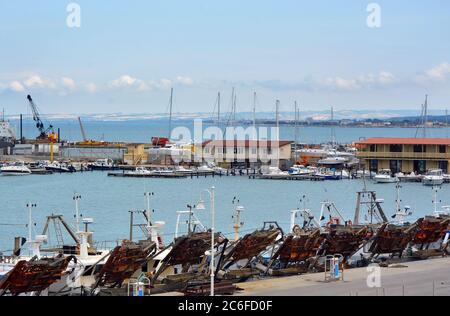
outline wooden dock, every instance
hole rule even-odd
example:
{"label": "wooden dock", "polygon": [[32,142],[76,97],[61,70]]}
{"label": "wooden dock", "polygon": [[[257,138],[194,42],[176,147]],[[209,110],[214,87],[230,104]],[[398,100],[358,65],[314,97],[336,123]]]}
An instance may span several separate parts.
{"label": "wooden dock", "polygon": [[250,179],[273,180],[296,181],[325,181],[325,177],[315,176],[311,176],[291,175],[266,175],[256,174],[254,175],[250,175],[249,178]]}
{"label": "wooden dock", "polygon": [[183,178],[187,178],[187,175],[172,173],[174,174],[156,174],[158,173],[150,174],[133,174],[122,172],[115,172],[113,173],[108,173],[109,178],[110,177],[131,178],[174,178],[178,179]]}

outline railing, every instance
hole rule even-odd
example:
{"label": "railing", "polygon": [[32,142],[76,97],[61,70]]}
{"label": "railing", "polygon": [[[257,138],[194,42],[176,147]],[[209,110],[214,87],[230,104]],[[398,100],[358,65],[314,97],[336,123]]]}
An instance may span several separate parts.
{"label": "railing", "polygon": [[427,159],[446,160],[450,160],[450,153],[440,153],[428,152],[424,153],[408,152],[370,152],[362,151],[357,153],[358,158],[380,158],[403,159]]}

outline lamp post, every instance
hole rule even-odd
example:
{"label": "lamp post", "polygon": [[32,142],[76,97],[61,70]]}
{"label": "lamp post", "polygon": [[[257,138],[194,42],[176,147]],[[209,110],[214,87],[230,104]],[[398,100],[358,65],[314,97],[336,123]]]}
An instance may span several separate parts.
{"label": "lamp post", "polygon": [[32,209],[37,207],[37,205],[32,203],[29,203],[25,206],[27,206],[29,213],[29,218],[28,229],[29,231],[28,242],[31,242],[32,240],[32,224],[33,226],[32,219]]}
{"label": "lamp post", "polygon": [[[204,191],[208,193],[210,197],[211,219],[211,248],[210,253],[211,257],[210,264],[210,296],[215,296],[214,290],[215,276],[215,267],[214,258],[215,252],[214,248],[215,240],[214,235],[215,237],[215,188],[214,186],[209,189]],[[197,204],[197,209],[205,209],[205,207],[203,201],[200,201],[198,205]]]}
{"label": "lamp post", "polygon": [[77,233],[80,232],[80,226],[79,228],[80,223],[79,206],[79,200],[81,200],[81,195],[75,194],[73,197],[74,202],[75,200],[75,209],[76,213],[75,215],[76,225]]}

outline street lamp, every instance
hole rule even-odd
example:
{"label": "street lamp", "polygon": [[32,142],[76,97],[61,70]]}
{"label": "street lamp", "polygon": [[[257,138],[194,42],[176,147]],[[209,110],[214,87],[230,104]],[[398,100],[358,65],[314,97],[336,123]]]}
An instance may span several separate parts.
{"label": "street lamp", "polygon": [[[215,193],[215,188],[214,186],[209,189],[204,191],[209,194],[210,198],[211,216],[211,248],[210,253],[211,257],[210,264],[210,296],[215,296],[214,290],[215,274],[215,266],[214,261],[215,251],[214,247],[215,243]],[[197,205],[197,209],[205,210],[206,209],[204,201],[201,199]]]}

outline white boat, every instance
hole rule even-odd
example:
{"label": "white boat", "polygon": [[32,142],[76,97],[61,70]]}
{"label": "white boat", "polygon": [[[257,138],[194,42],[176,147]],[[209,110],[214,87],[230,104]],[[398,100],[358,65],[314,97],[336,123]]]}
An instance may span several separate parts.
{"label": "white boat", "polygon": [[443,172],[441,169],[434,169],[436,170],[431,170],[424,176],[422,181],[423,185],[430,186],[438,186],[443,184],[444,183],[444,179]]}
{"label": "white boat", "polygon": [[214,169],[206,165],[202,165],[204,166],[201,166],[197,168],[197,172],[202,173],[214,173]]}
{"label": "white boat", "polygon": [[137,167],[134,171],[130,171],[126,172],[126,174],[131,175],[150,175],[154,174],[153,172],[143,167]]}
{"label": "white boat", "polygon": [[117,168],[117,167],[112,159],[99,159],[92,163],[88,164],[88,168],[92,170],[102,170],[100,171],[108,170],[112,170]]}
{"label": "white boat", "polygon": [[289,172],[285,172],[280,169],[277,167],[269,167],[264,173],[263,171],[263,176],[277,177],[281,177],[283,178],[287,176],[290,176]]}
{"label": "white boat", "polygon": [[9,165],[3,166],[0,170],[3,176],[20,176],[29,175],[32,173],[30,169],[22,162],[18,162],[18,163],[11,164]]}
{"label": "white boat", "polygon": [[55,161],[46,164],[45,167],[46,170],[59,173],[71,173],[76,172],[76,169],[71,165],[67,163],[59,162]]}
{"label": "white boat", "polygon": [[380,171],[374,178],[374,179],[376,183],[395,183],[399,181],[400,180],[396,177],[393,177],[390,169],[382,169],[384,170],[380,170]]}
{"label": "white boat", "polygon": [[316,171],[316,169],[308,167],[306,167],[302,165],[294,165],[294,166],[290,168],[289,172],[291,175],[300,176],[306,176],[314,174]]}
{"label": "white boat", "polygon": [[174,171],[169,169],[159,169],[155,170],[151,170],[150,173],[154,175],[167,175],[174,174]]}
{"label": "white boat", "polygon": [[178,166],[176,167],[175,168],[175,173],[182,174],[188,174],[188,175],[193,173],[194,171],[191,169],[184,168],[183,166]]}
{"label": "white boat", "polygon": [[319,160],[318,163],[319,165],[328,166],[341,166],[347,163],[348,161],[348,159],[343,157],[337,156],[329,156],[327,157]]}

